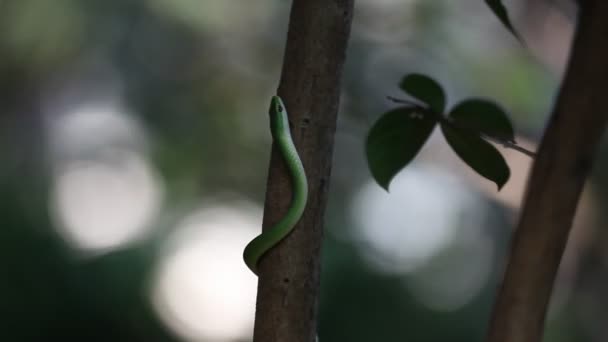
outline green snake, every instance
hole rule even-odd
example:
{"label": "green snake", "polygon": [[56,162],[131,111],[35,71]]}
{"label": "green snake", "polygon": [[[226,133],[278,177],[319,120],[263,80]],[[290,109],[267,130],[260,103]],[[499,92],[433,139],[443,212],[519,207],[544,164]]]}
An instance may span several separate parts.
{"label": "green snake", "polygon": [[271,134],[274,142],[278,148],[291,177],[293,193],[291,205],[285,215],[275,224],[250,242],[244,249],[243,257],[246,264],[253,273],[257,275],[259,271],[257,267],[260,259],[265,253],[276,245],[291,232],[301,217],[307,202],[308,192],[308,186],[305,171],[291,136],[289,121],[286,109],[283,102],[279,96],[273,96],[270,103],[269,113]]}

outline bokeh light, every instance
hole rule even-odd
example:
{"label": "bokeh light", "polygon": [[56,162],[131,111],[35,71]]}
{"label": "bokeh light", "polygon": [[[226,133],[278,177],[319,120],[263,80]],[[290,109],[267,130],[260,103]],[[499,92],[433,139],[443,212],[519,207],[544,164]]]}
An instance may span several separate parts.
{"label": "bokeh light", "polygon": [[119,247],[143,237],[150,228],[149,224],[158,212],[161,196],[161,191],[158,180],[147,163],[137,155],[118,151],[111,162],[96,161],[92,162],[76,162],[65,166],[56,176],[52,201],[59,223],[57,227],[64,238],[78,248],[93,251],[106,250]]}
{"label": "bokeh light", "polygon": [[359,223],[356,232],[361,246],[360,250],[368,262],[386,271],[399,273],[415,271],[448,246],[458,234],[461,226],[479,226],[482,218],[476,208],[483,203],[463,186],[458,179],[432,167],[423,167],[419,165],[412,165],[396,176],[392,182],[388,193],[371,180],[364,185],[353,201],[352,214]]}
{"label": "bokeh light", "polygon": [[245,245],[261,231],[261,208],[242,200],[231,206],[209,206],[190,214],[176,227],[175,232],[167,245],[154,282],[153,300],[160,316],[177,334],[190,341],[232,341],[245,338],[251,334],[253,325],[257,278],[245,265],[242,258],[242,251]]}
{"label": "bokeh light", "polygon": [[77,249],[90,252],[107,251],[141,239],[150,231],[153,219],[158,215],[163,196],[162,183],[152,167],[140,150],[143,137],[137,124],[125,115],[122,108],[108,105],[104,106],[99,105],[82,105],[64,114],[49,127],[50,150],[53,157],[54,179],[50,204],[58,232]]}

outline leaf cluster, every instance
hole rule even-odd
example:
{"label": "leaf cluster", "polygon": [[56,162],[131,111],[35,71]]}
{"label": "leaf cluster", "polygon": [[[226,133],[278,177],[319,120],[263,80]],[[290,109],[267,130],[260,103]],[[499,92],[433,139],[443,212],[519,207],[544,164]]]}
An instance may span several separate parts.
{"label": "leaf cluster", "polygon": [[413,97],[415,101],[394,99],[403,105],[387,112],[374,124],[369,133],[366,143],[366,152],[369,166],[373,176],[382,187],[387,190],[391,181],[397,173],[411,162],[428,139],[436,126],[439,126],[447,142],[458,156],[480,175],[496,183],[500,190],[510,177],[510,170],[504,159],[495,147],[486,140],[514,143],[514,132],[513,127],[504,110],[491,101],[474,98],[464,100],[445,113],[446,96],[441,86],[430,77],[419,74],[409,74],[402,79],[399,86],[406,93]]}
{"label": "leaf cluster", "polygon": [[[447,142],[456,154],[468,165],[480,175],[494,182],[500,190],[510,178],[510,170],[504,158],[489,141],[498,142],[506,147],[510,147],[530,156],[535,154],[520,147],[515,143],[513,126],[504,110],[492,101],[476,98],[465,99],[446,112],[446,95],[441,85],[429,76],[414,73],[405,76],[399,84],[400,88],[414,100],[390,99],[403,105],[385,113],[372,127],[366,140],[366,153],[369,167],[375,180],[387,191],[394,176],[412,161],[430,136],[436,126],[439,126]],[[501,0],[483,0],[505,27],[512,34],[523,44],[521,37],[512,25],[506,9]]]}

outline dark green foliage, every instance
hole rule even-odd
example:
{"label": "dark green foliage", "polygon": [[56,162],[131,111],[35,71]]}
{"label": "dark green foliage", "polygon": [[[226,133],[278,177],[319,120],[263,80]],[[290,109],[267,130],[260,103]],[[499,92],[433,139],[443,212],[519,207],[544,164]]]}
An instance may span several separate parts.
{"label": "dark green foliage", "polygon": [[443,90],[439,84],[434,80],[427,76],[419,74],[409,74],[404,77],[398,86],[407,93],[426,104],[430,109],[436,113],[442,113],[445,108],[445,95]]}
{"label": "dark green foliage", "polygon": [[447,142],[461,159],[478,173],[482,176],[494,182],[500,190],[508,180],[510,175],[510,170],[503,157],[496,148],[478,136],[457,129],[447,124],[441,124],[441,129]]}
{"label": "dark green foliage", "polygon": [[455,126],[470,130],[476,131],[493,138],[508,142],[514,142],[514,131],[512,125],[505,112],[496,104],[487,100],[477,99],[470,99],[461,102],[457,105],[453,107],[448,116]]}
{"label": "dark green foliage", "polygon": [[495,103],[480,99],[470,99],[462,101],[451,110],[446,118],[443,114],[446,101],[443,89],[437,82],[428,76],[417,74],[408,74],[400,83],[400,88],[424,104],[419,105],[415,102],[395,100],[411,104],[385,113],[371,128],[366,143],[366,153],[369,167],[375,180],[387,191],[393,177],[413,160],[431,134],[434,127],[439,122],[447,142],[461,159],[482,176],[494,182],[500,190],[510,177],[510,170],[503,157],[494,146],[483,139],[491,139],[501,143],[514,145],[514,131],[512,125],[505,112]]}
{"label": "dark green foliage", "polygon": [[388,187],[393,177],[413,159],[429,137],[436,124],[435,118],[428,113],[424,113],[420,108],[412,107],[400,107],[384,114],[370,130],[366,144],[366,150],[369,166],[373,176],[380,185],[388,191]]}
{"label": "dark green foliage", "polygon": [[508,12],[506,8],[502,2],[502,0],[484,0],[488,6],[498,18],[501,22],[519,41],[523,43],[523,40],[511,23],[509,17]]}

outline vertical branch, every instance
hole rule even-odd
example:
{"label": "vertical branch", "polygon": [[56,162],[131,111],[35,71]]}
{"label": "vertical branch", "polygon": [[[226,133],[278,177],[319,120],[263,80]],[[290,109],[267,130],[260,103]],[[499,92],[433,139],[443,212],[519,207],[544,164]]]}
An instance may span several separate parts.
{"label": "vertical branch", "polygon": [[568,237],[572,221],[583,185],[592,166],[599,141],[608,120],[605,91],[608,87],[608,47],[605,43],[608,36],[608,2],[604,0],[580,0],[578,25],[567,71],[553,112],[541,144],[528,186],[527,194],[519,223],[513,240],[510,259],[489,327],[488,342],[537,342],[542,340],[545,316],[557,271]]}
{"label": "vertical branch", "polygon": [[[293,138],[306,170],[309,186],[309,197],[307,207],[302,218],[290,235],[261,259],[254,338],[255,342],[284,341],[297,342],[314,341],[317,327],[316,320],[320,266],[320,252],[323,219],[328,189],[340,91],[340,82],[353,13],[353,0],[294,0],[292,6],[284,61],[278,93],[283,99],[290,117]],[[285,213],[291,199],[291,185],[284,165],[277,151],[273,148],[269,173],[264,214],[264,228],[270,227]]]}

